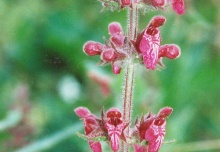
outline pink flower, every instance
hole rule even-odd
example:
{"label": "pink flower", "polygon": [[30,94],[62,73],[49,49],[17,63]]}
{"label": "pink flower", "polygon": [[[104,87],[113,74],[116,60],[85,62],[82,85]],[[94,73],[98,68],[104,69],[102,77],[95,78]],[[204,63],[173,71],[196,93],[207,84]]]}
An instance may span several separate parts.
{"label": "pink flower", "polygon": [[[168,44],[161,46],[161,37],[159,28],[167,21],[163,16],[157,16],[152,19],[148,25],[141,33],[137,34],[137,38],[136,41],[129,39],[123,32],[121,25],[117,22],[113,22],[109,24],[108,29],[110,37],[109,40],[104,39],[106,44],[101,44],[97,42],[92,41],[88,41],[84,46],[84,52],[90,56],[99,55],[101,60],[98,65],[102,65],[111,64],[113,73],[116,74],[120,74],[122,67],[128,63],[128,59],[135,59],[132,61],[137,61],[137,56],[140,62],[140,63],[144,63],[145,67],[150,70],[155,70],[157,66],[165,67],[162,61],[163,58],[175,59],[179,57],[181,53],[180,49],[177,45],[173,44]],[[159,3],[163,2],[158,0],[155,2]]]}
{"label": "pink flower", "polygon": [[105,127],[107,130],[108,134],[110,138],[110,142],[111,148],[114,152],[117,152],[119,149],[119,145],[120,141],[119,140],[121,136],[123,131],[127,125],[122,119],[122,115],[120,111],[114,108],[110,109],[106,114],[106,118]]}
{"label": "pink flower", "polygon": [[172,0],[172,5],[173,9],[176,13],[180,15],[183,14],[184,14],[184,0]]}
{"label": "pink flower", "polygon": [[[90,112],[87,108],[79,107],[74,110],[77,116],[84,120],[84,126],[85,134],[88,135],[94,131],[95,129],[99,128],[99,125],[97,121],[98,118],[94,115],[90,113]],[[93,152],[102,152],[102,150],[100,142],[94,142],[89,140],[88,142]]]}
{"label": "pink flower", "polygon": [[[158,152],[161,146],[164,139],[165,134],[166,130],[166,118],[172,113],[173,109],[169,107],[164,107],[166,108],[161,109],[157,115],[148,114],[148,115],[142,118],[142,119],[137,126],[139,134],[140,140],[140,141],[145,140],[148,142],[148,152]],[[141,148],[142,147],[137,148],[136,146],[136,152],[142,152],[143,152],[144,146]],[[139,150],[137,149],[141,149]],[[142,149],[142,151],[141,150]]]}
{"label": "pink flower", "polygon": [[147,152],[147,146],[143,146],[135,144],[133,147],[134,147],[134,152]]}
{"label": "pink flower", "polygon": [[120,23],[116,22],[112,22],[111,24],[110,22],[108,29],[109,29],[109,33],[111,37],[110,36],[110,41],[115,45],[119,47],[122,47],[124,43],[124,40],[125,36],[123,35],[123,31],[121,26]]}
{"label": "pink flower", "polygon": [[127,6],[131,6],[132,1],[131,3],[131,1],[133,0],[121,0],[121,6],[122,8]]}
{"label": "pink flower", "polygon": [[114,49],[112,48],[108,48],[104,50],[101,55],[101,59],[104,61],[109,62],[114,61],[116,59],[117,55]]}
{"label": "pink flower", "polygon": [[97,42],[91,41],[89,41],[85,43],[83,47],[84,52],[90,56],[99,55],[100,55],[102,51],[104,48],[105,47],[101,44]]}
{"label": "pink flower", "polygon": [[112,70],[114,74],[120,74],[121,70],[121,67],[118,65],[114,63],[112,65]]}
{"label": "pink flower", "polygon": [[143,0],[144,3],[148,5],[151,5],[156,8],[163,8],[171,3],[172,5],[173,10],[178,14],[180,14],[178,15],[184,14],[184,0]]}
{"label": "pink flower", "polygon": [[160,16],[157,16],[152,19],[147,27],[142,33],[138,35],[136,43],[136,48],[138,52],[142,55],[143,59],[143,61],[147,69],[153,70],[155,69],[157,64],[162,65],[163,65],[162,61],[162,57],[166,57],[172,59],[174,59],[180,56],[180,50],[178,46],[173,44],[161,46],[161,38],[159,28],[161,26],[165,23],[166,19],[164,17]]}
{"label": "pink flower", "polygon": [[86,42],[84,45],[83,49],[86,54],[90,56],[99,55],[100,55],[101,63],[100,65],[105,65],[109,63],[112,65],[112,70],[114,74],[119,74],[121,71],[121,65],[126,56],[126,52],[124,52],[124,45],[125,37],[123,33],[122,27],[121,27],[120,23],[116,22],[113,22],[109,24],[108,28],[109,34],[110,36],[109,41],[105,40],[105,45],[97,42],[91,41]]}
{"label": "pink flower", "polygon": [[[84,120],[85,135],[86,133],[87,137],[91,137],[87,139],[90,139],[94,137],[105,136],[109,140],[111,148],[114,152],[117,152],[119,149],[120,140],[124,140],[123,132],[124,130],[128,125],[128,123],[125,123],[122,118],[122,114],[118,109],[114,108],[112,108],[105,113],[107,114],[102,113],[102,117],[101,119],[94,115],[90,113],[90,112],[87,108],[79,107],[74,110],[77,116]],[[102,151],[100,142],[95,142],[91,140],[88,140],[90,147],[93,151],[94,152],[100,152]]]}

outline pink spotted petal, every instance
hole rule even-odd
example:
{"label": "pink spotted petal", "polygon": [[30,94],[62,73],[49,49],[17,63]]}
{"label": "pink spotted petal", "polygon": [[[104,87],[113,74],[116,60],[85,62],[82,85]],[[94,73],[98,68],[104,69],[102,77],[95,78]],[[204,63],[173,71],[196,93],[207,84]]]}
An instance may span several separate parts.
{"label": "pink spotted petal", "polygon": [[178,15],[184,14],[184,0],[173,0],[172,6],[174,11],[178,14],[180,14]]}
{"label": "pink spotted petal", "polygon": [[148,141],[148,152],[158,152],[161,146],[164,139],[165,133],[166,122],[165,122],[160,126],[159,126],[152,124],[148,130],[146,131],[145,136],[145,140]]}
{"label": "pink spotted petal", "polygon": [[98,142],[88,141],[89,144],[91,149],[92,149],[93,152],[102,152],[102,148],[100,142]]}
{"label": "pink spotted petal", "polygon": [[111,149],[115,152],[117,152],[119,149],[119,142],[121,141],[119,141],[121,133],[122,133],[122,128],[121,130],[117,130],[119,129],[113,125],[112,125],[108,123],[107,122],[106,126],[108,134],[110,138],[110,143]]}
{"label": "pink spotted petal", "polygon": [[143,36],[141,41],[140,42],[139,48],[142,53],[144,63],[147,69],[153,70],[157,67],[156,66],[158,59],[158,55],[160,43],[160,38],[159,29],[158,32],[156,35],[152,36],[146,33]]}
{"label": "pink spotted petal", "polygon": [[159,52],[159,58],[161,57],[165,57],[170,59],[174,59],[178,58],[181,54],[181,50],[180,50],[179,46],[178,46],[174,44],[167,44],[169,45],[164,45],[160,47]]}
{"label": "pink spotted petal", "polygon": [[133,146],[134,148],[134,152],[147,152],[147,146],[144,146],[138,145],[137,144]]}
{"label": "pink spotted petal", "polygon": [[91,114],[89,110],[87,108],[81,107],[77,107],[79,108],[74,109],[74,111],[78,117],[82,118],[86,118],[87,116]]}
{"label": "pink spotted petal", "polygon": [[113,23],[110,23],[108,27],[109,33],[110,35],[121,34],[123,33],[122,28],[120,24],[121,23],[115,22],[111,22]]}

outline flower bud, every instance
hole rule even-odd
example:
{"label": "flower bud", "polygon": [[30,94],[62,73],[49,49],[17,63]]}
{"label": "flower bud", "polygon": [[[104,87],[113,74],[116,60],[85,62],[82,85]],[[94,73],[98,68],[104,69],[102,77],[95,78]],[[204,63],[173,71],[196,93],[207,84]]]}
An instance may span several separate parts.
{"label": "flower bud", "polygon": [[155,7],[163,7],[165,3],[165,0],[143,0],[143,2],[151,5]]}
{"label": "flower bud", "polygon": [[184,14],[184,0],[173,0],[172,5],[173,9],[176,13],[180,15],[183,14]]}
{"label": "flower bud", "polygon": [[103,45],[97,42],[91,41],[89,41],[85,43],[83,47],[84,52],[88,55],[90,56],[99,55],[101,54],[102,50],[104,47]]}
{"label": "flower bud", "polygon": [[110,48],[106,49],[106,50],[102,52],[101,57],[101,59],[105,61],[110,62],[114,60],[115,60],[116,56],[115,50],[113,48]]}
{"label": "flower bud", "polygon": [[157,16],[153,18],[150,22],[150,23],[149,27],[153,28],[157,28],[161,26],[166,22],[166,18],[162,16]]}
{"label": "flower bud", "polygon": [[112,70],[114,74],[120,74],[121,70],[121,67],[117,65],[113,64],[112,65]]}
{"label": "flower bud", "polygon": [[166,57],[170,59],[175,59],[179,57],[181,53],[179,46],[178,46],[174,44],[167,44],[169,45],[164,45],[160,47],[158,56],[159,58],[162,57]]}
{"label": "flower bud", "polygon": [[122,8],[128,6],[132,5],[131,4],[131,0],[121,0],[121,4]]}
{"label": "flower bud", "polygon": [[116,34],[118,35],[111,36],[110,41],[114,44],[119,47],[122,47],[124,43],[124,36],[121,34]]}
{"label": "flower bud", "polygon": [[74,111],[78,117],[83,118],[84,118],[91,114],[90,112],[87,108],[81,107],[79,107],[74,110]]}
{"label": "flower bud", "polygon": [[121,34],[122,34],[122,28],[120,24],[121,23],[115,22],[111,22],[113,23],[110,23],[108,27],[109,33],[110,35]]}

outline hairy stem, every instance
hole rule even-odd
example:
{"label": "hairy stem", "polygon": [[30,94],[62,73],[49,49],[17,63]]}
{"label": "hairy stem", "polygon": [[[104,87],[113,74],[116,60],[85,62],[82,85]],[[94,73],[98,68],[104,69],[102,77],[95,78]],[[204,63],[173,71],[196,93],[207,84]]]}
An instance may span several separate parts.
{"label": "hairy stem", "polygon": [[[126,70],[125,75],[124,98],[123,113],[123,117],[126,122],[130,122],[131,121],[132,105],[133,86],[134,82],[134,66],[131,62],[129,65],[128,63]],[[122,146],[122,152],[128,152],[129,150],[129,146],[125,143],[123,141]],[[129,127],[124,131],[125,137],[127,137],[129,136]]]}
{"label": "hairy stem", "polygon": [[[131,122],[132,108],[132,97],[133,93],[134,77],[134,66],[132,62],[132,59],[130,59],[127,66],[125,76],[124,96],[123,113],[124,120],[127,122]],[[128,36],[129,40],[135,40],[137,35],[138,14],[138,9],[136,6],[136,4],[134,4],[131,9],[130,7],[128,10],[128,30],[127,28]],[[129,152],[129,146],[127,143],[123,142],[122,143],[122,152]],[[123,132],[125,133],[125,137],[128,137],[129,135],[129,127]],[[134,48],[130,47],[130,51],[129,51],[132,55],[133,49]]]}

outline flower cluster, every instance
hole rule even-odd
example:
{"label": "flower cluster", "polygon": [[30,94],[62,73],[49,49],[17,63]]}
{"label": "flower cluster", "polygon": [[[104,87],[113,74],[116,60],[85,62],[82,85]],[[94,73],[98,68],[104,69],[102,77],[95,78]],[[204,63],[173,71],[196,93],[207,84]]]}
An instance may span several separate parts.
{"label": "flower cluster", "polygon": [[151,6],[157,9],[163,9],[167,6],[172,5],[173,10],[179,15],[184,14],[184,0],[132,0],[134,1],[130,0],[100,0],[103,4],[104,7],[109,7],[113,3],[114,3],[121,7],[119,8],[121,9],[125,7],[131,7],[132,9],[133,5],[136,5],[142,7],[147,7]]}
{"label": "flower cluster", "polygon": [[171,4],[174,11],[178,14],[180,14],[178,15],[184,14],[184,0],[143,0],[144,3],[150,5],[151,5],[157,9],[161,9],[159,8],[163,9],[166,5],[167,6]]}
{"label": "flower cluster", "polygon": [[[100,118],[92,114],[88,109],[83,107],[75,108],[75,114],[79,117],[84,121],[84,125],[86,137],[91,148],[93,152],[102,152],[102,148],[100,142],[96,138],[106,137],[103,139],[106,139],[110,145],[112,151],[117,152],[120,147],[120,140],[121,140],[131,145],[133,145],[135,152],[158,152],[163,142],[166,130],[166,119],[172,112],[172,108],[166,107],[160,110],[157,115],[151,114],[151,113],[147,115],[142,117],[138,122],[137,120],[135,126],[131,129],[132,131],[131,136],[127,137],[124,136],[124,131],[128,126],[129,123],[124,121],[122,114],[118,109],[114,108],[109,109],[105,114],[103,110]],[[149,143],[145,145],[140,143],[144,140]],[[139,139],[137,141],[132,139]]]}
{"label": "flower cluster", "polygon": [[121,70],[121,67],[123,63],[123,61],[126,57],[126,53],[124,50],[126,49],[124,49],[126,45],[124,44],[125,38],[125,34],[124,36],[122,28],[120,24],[116,22],[111,22],[113,23],[110,23],[108,28],[110,37],[110,39],[105,45],[97,42],[91,41],[89,41],[85,43],[83,48],[84,52],[90,56],[99,55],[100,55],[101,61],[104,65],[108,63],[111,63],[112,65],[112,70],[114,74],[119,74]]}
{"label": "flower cluster", "polygon": [[90,113],[90,111],[86,108],[80,107],[75,109],[75,111],[76,115],[82,119],[83,119],[84,123],[85,133],[87,137],[90,147],[91,148],[93,152],[102,152],[102,150],[100,142],[94,142],[94,139],[100,137],[105,137],[110,144],[111,148],[114,152],[118,152],[119,148],[120,139],[124,140],[124,136],[123,132],[124,130],[128,125],[129,124],[122,120],[122,113],[117,109],[115,108],[109,109],[105,115],[103,110],[100,118]]}
{"label": "flower cluster", "polygon": [[138,59],[139,63],[144,63],[145,67],[150,70],[155,70],[157,65],[164,67],[162,60],[163,56],[170,59],[177,59],[180,55],[180,49],[177,45],[173,44],[161,45],[161,37],[159,29],[160,25],[161,26],[165,23],[166,19],[161,16],[157,16],[152,19],[147,27],[142,31],[144,32],[139,33],[136,40],[129,40],[127,36],[123,33],[121,25],[119,23],[115,22],[110,23],[108,28],[110,36],[109,42],[107,40],[105,45],[97,42],[91,41],[86,42],[83,48],[84,52],[89,55],[92,56],[96,55],[100,55],[101,60],[102,64],[111,63],[112,67],[113,74],[120,74],[121,69],[128,59],[132,59],[134,61]]}
{"label": "flower cluster", "polygon": [[140,121],[136,123],[136,127],[138,131],[139,135],[140,142],[142,142],[144,140],[148,142],[148,145],[144,145],[142,146],[135,144],[137,145],[134,145],[135,152],[158,152],[161,146],[162,145],[166,130],[166,118],[172,113],[173,109],[169,107],[164,107],[166,108],[161,109],[157,115],[152,114],[150,113],[147,115],[143,117],[142,117]]}

